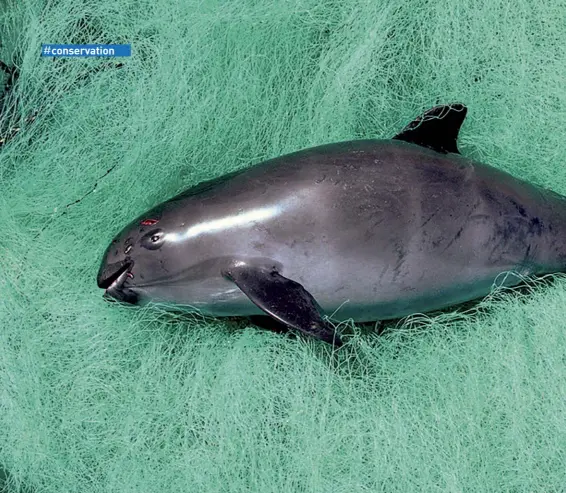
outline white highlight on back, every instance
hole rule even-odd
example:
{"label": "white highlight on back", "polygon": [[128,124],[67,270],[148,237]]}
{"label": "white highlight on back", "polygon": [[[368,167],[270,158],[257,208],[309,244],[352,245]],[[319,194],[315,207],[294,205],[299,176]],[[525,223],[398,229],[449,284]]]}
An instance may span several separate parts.
{"label": "white highlight on back", "polygon": [[242,226],[250,226],[255,223],[267,220],[280,214],[284,208],[280,205],[255,209],[239,214],[225,217],[220,219],[216,219],[199,223],[188,228],[186,232],[182,233],[170,233],[165,236],[165,241],[179,242],[205,234],[226,230]]}

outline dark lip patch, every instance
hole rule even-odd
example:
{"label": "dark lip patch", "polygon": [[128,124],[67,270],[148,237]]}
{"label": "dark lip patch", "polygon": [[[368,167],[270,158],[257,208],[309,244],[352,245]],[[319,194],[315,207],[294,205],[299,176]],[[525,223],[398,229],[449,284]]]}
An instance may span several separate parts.
{"label": "dark lip patch", "polygon": [[139,299],[138,295],[135,292],[128,288],[123,288],[123,286],[112,285],[106,290],[104,294],[104,298],[110,301],[115,301],[123,303],[130,304],[134,305],[138,303]]}
{"label": "dark lip patch", "polygon": [[103,289],[107,289],[113,285],[121,276],[131,268],[133,264],[130,262],[124,262],[124,264],[117,270],[109,276],[99,280],[98,286]]}
{"label": "dark lip patch", "polygon": [[105,291],[104,298],[130,304],[138,304],[138,295],[131,288],[127,287],[126,282],[130,277],[133,278],[133,274],[130,273],[129,269],[133,266],[133,262],[126,262],[125,266],[120,268],[116,274],[111,277],[115,279]]}

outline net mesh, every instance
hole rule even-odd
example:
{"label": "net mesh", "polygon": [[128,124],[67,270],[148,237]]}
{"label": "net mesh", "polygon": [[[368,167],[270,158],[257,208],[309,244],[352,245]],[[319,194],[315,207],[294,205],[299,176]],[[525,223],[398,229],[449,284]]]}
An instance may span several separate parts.
{"label": "net mesh", "polygon": [[[19,69],[19,77],[1,98],[0,136],[11,136],[0,149],[0,461],[5,491],[156,492],[203,491],[260,492],[560,491],[566,483],[566,395],[565,284],[561,278],[525,293],[508,292],[486,299],[480,312],[420,317],[378,336],[355,327],[348,345],[336,355],[314,341],[294,340],[246,325],[146,308],[121,308],[104,303],[94,280],[100,257],[112,235],[139,212],[200,181],[303,147],[346,139],[392,136],[424,110],[439,103],[462,101],[470,108],[459,142],[461,153],[565,193],[563,125],[566,120],[566,30],[563,1],[462,0],[363,2],[355,0],[121,1],[5,1],[0,8],[0,60]],[[116,60],[38,58],[41,42],[71,43],[132,43],[132,58]]]}

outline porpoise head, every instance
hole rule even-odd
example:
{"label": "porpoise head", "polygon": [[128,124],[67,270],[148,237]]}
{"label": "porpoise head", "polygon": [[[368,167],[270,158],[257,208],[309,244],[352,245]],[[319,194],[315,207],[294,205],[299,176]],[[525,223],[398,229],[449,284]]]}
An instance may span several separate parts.
{"label": "porpoise head", "polygon": [[214,209],[202,194],[196,196],[195,192],[204,190],[201,185],[156,206],[143,214],[126,226],[112,241],[104,253],[97,277],[97,285],[105,291],[105,297],[132,304],[144,304],[149,301],[165,304],[186,305],[206,310],[209,305],[217,305],[224,296],[233,297],[234,286],[221,275],[222,269],[231,259],[223,255],[230,240],[225,240],[224,233],[245,220],[250,223],[249,214],[231,216],[233,207],[229,203],[226,208]]}
{"label": "porpoise head", "polygon": [[167,225],[168,221],[163,220],[161,207],[148,212],[125,227],[112,241],[104,253],[97,277],[97,283],[100,288],[105,289],[105,296],[125,303],[136,304],[141,301],[141,292],[138,288],[144,285],[151,284],[163,276],[163,263],[161,250],[166,244],[166,235],[171,225]]}

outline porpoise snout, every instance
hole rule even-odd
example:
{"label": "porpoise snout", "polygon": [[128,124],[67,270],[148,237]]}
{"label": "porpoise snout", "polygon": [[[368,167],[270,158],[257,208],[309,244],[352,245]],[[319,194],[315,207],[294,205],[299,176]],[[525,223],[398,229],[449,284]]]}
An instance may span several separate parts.
{"label": "porpoise snout", "polygon": [[130,272],[134,263],[130,259],[108,264],[104,263],[100,269],[97,278],[97,283],[100,288],[105,289],[104,297],[122,302],[132,304],[137,304],[139,299],[138,295],[135,292],[124,285],[128,277],[133,277]]}
{"label": "porpoise snout", "polygon": [[121,275],[130,271],[134,263],[130,260],[124,260],[122,261],[116,262],[108,264],[104,262],[101,266],[98,273],[97,278],[97,283],[99,288],[104,289],[108,289],[113,283],[119,279]]}

